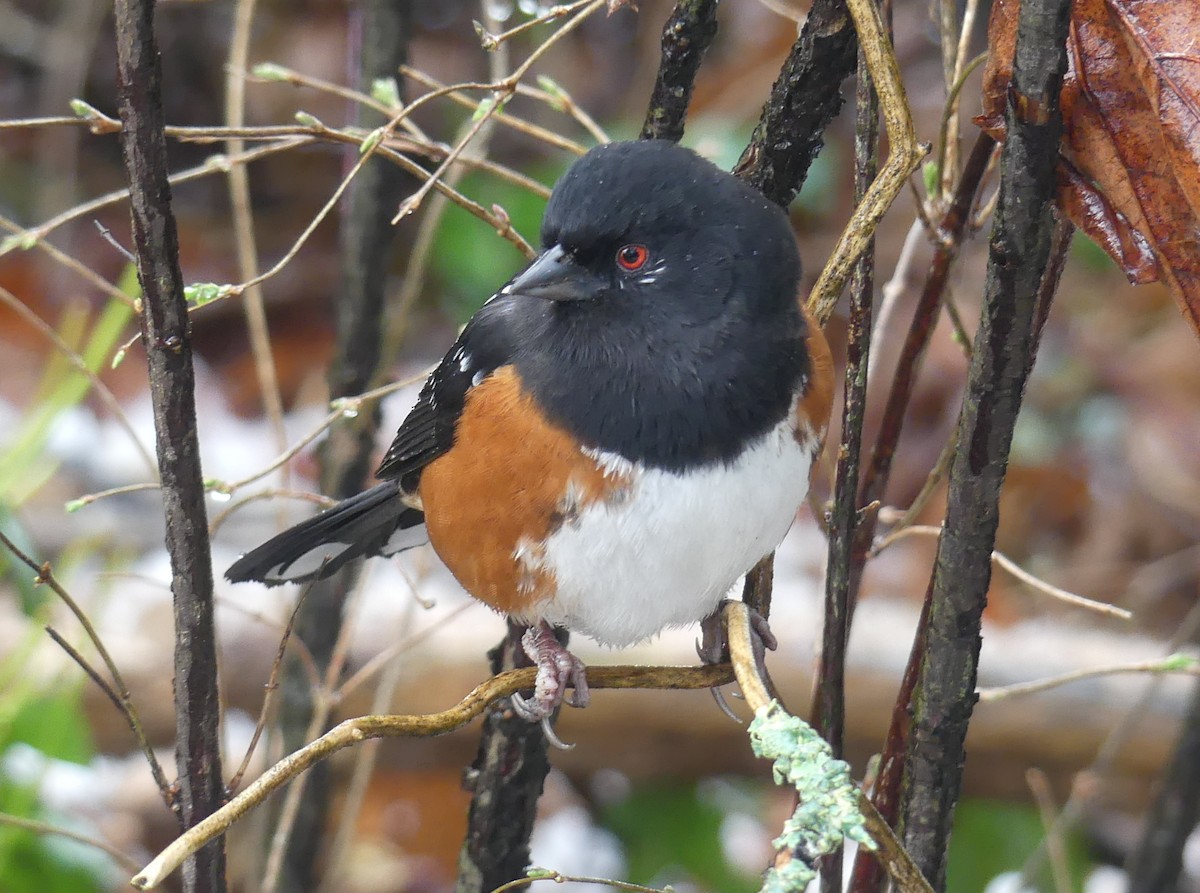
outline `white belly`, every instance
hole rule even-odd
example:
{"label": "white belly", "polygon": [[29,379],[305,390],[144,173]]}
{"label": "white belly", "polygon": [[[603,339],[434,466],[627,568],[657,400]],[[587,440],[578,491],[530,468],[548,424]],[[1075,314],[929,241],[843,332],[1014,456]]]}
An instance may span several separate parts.
{"label": "white belly", "polygon": [[590,504],[553,533],[540,548],[521,558],[532,569],[546,570],[557,581],[556,596],[526,612],[525,621],[546,620],[613,646],[626,646],[653,636],[664,628],[691,624],[710,614],[740,576],[779,544],[788,530],[808,488],[813,446],[797,442],[793,424],[789,419],[759,439],[743,456],[731,463],[719,463],[682,474],[643,468],[611,454],[596,454],[598,464],[631,480],[626,499]]}

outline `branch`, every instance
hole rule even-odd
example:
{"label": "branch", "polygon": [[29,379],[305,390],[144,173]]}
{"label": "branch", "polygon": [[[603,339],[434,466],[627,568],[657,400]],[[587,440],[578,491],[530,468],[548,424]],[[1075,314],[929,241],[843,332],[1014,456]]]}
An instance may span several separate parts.
{"label": "branch", "polygon": [[954,808],[960,794],[966,732],[974,704],[983,607],[986,601],[998,517],[999,491],[1004,479],[1013,432],[1035,348],[1040,295],[1050,256],[1055,224],[1052,208],[1061,121],[1059,94],[1065,66],[1069,0],[1025,0],[1021,5],[1013,83],[1008,95],[1008,136],[1002,154],[1000,199],[991,240],[985,298],[959,426],[959,441],[950,476],[947,517],[936,559],[926,653],[922,662],[905,767],[905,795],[902,811],[906,847],[937,888],[944,890],[947,848]]}
{"label": "branch", "polygon": [[[134,241],[143,296],[142,330],[147,356],[166,521],[166,547],[171,559],[175,630],[175,699],[181,819],[188,828],[217,808],[223,797],[219,734],[219,704],[213,618],[213,583],[196,424],[190,332],[178,258],[178,238],[170,201],[162,102],[160,57],[153,34],[153,0],[117,0],[115,9],[122,147],[129,183]],[[224,891],[224,848],[218,845],[196,855],[184,877],[185,890]]]}
{"label": "branch", "polygon": [[734,168],[734,173],[759,189],[771,200],[786,207],[796,195],[822,143],[823,129],[836,117],[842,105],[841,84],[854,71],[857,45],[854,27],[843,0],[815,0],[801,32],[780,72],[749,144]]}
{"label": "branch", "polygon": [[[769,694],[772,685],[765,675],[749,609],[741,602],[729,601],[726,606],[723,619],[726,626],[732,666],[738,684],[748,704],[756,713],[756,723],[772,712],[777,717],[781,709]],[[869,847],[873,841],[899,893],[934,893],[890,828],[863,793],[855,787],[854,798],[870,840],[863,842]],[[825,801],[818,806],[823,810],[831,805]],[[778,860],[772,871],[778,871],[781,867]],[[799,790],[802,801],[807,791]]]}
{"label": "branch", "polygon": [[918,144],[895,54],[875,0],[847,0],[859,38],[859,44],[878,95],[890,148],[887,160],[855,210],[812,290],[808,303],[810,312],[822,325],[828,319],[857,259],[865,252],[878,224],[928,150],[928,145]]}
{"label": "branch", "polygon": [[717,32],[717,0],[679,0],[663,27],[660,64],[645,120],[640,133],[640,139],[665,139],[677,142],[682,138],[686,116],[698,69]]}
{"label": "branch", "polygon": [[[531,667],[494,676],[474,689],[454,707],[438,713],[425,715],[387,715],[365,716],[344,721],[321,737],[278,762],[215,813],[184,833],[159,854],[131,883],[140,889],[150,889],[158,885],[192,854],[227,831],[231,826],[281,786],[337,751],[371,738],[436,737],[461,727],[480,715],[493,700],[533,687],[536,671]],[[732,669],[726,664],[699,667],[648,667],[626,666],[590,667],[587,682],[592,689],[701,689],[731,683],[734,678]]]}

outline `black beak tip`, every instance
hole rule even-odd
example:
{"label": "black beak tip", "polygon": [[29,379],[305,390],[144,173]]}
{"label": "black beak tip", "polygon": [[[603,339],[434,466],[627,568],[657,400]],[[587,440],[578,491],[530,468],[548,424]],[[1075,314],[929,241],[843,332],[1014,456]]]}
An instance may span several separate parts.
{"label": "black beak tip", "polygon": [[595,291],[590,274],[581,266],[559,245],[555,245],[542,253],[523,271],[501,290],[501,294],[535,297],[558,302],[584,300],[593,296]]}

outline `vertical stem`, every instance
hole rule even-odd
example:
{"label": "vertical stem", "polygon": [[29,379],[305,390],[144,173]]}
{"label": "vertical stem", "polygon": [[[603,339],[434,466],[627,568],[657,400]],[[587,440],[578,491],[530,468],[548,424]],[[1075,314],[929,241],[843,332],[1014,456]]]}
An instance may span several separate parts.
{"label": "vertical stem", "polygon": [[1200,820],[1200,679],[1194,685],[1191,703],[1182,723],[1180,734],[1173,757],[1163,776],[1157,796],[1148,814],[1142,837],[1129,865],[1130,884],[1128,893],[1158,893],[1175,889],[1182,866],[1183,849],[1191,832]]}
{"label": "vertical stem", "polygon": [[935,563],[926,653],[920,669],[911,736],[906,757],[902,816],[905,846],[936,889],[945,889],[946,854],[954,809],[960,793],[966,731],[974,707],[981,627],[998,519],[999,494],[1005,475],[1015,422],[1034,355],[1040,299],[1055,229],[1053,202],[1058,145],[1062,129],[1059,96],[1065,67],[1069,0],[1024,0],[1020,10],[1012,86],[1008,92],[1007,137],[1002,154],[1000,195],[991,241],[983,308],[960,421],[958,445],[950,475],[947,516]]}
{"label": "vertical stem", "polygon": [[[479,750],[475,761],[465,775],[465,785],[472,793],[467,832],[459,857],[456,893],[486,893],[523,876],[530,861],[529,842],[532,834],[538,803],[549,768],[547,745],[541,726],[531,723],[514,713],[508,697],[489,705],[485,715]],[[507,669],[528,665],[521,644],[525,626],[509,621],[509,634],[489,655],[493,675]],[[558,631],[560,641],[565,644],[565,631]]]}
{"label": "vertical stem", "polygon": [[[274,434],[276,450],[281,453],[288,447],[284,426],[282,401],[271,343],[261,283],[246,288],[241,298],[262,404]],[[226,70],[225,118],[227,126],[238,129],[244,125],[246,71],[252,27],[257,0],[237,0]],[[228,180],[240,281],[247,282],[256,279],[260,273],[253,221],[248,169],[245,165],[236,164],[229,167]],[[235,158],[244,151],[244,139],[231,139],[226,142],[226,154]],[[285,464],[282,470],[285,489],[288,485],[288,468]]]}
{"label": "vertical stem", "polygon": [[[841,441],[838,453],[834,503],[830,521],[829,554],[826,584],[824,632],[817,685],[815,727],[830,744],[835,756],[841,758],[844,745],[845,655],[849,629],[849,594],[856,530],[861,520],[857,500],[863,424],[865,409],[873,310],[874,276],[874,238],[858,262],[851,281],[850,312]],[[878,165],[878,101],[864,57],[859,53],[856,98],[855,163],[855,200],[860,202],[876,176]],[[842,888],[841,850],[822,861],[821,886],[823,893],[838,893]]]}
{"label": "vertical stem", "polygon": [[[195,415],[194,382],[189,326],[178,257],[178,241],[167,171],[159,55],[153,33],[153,0],[117,0],[115,8],[122,148],[130,187],[133,236],[143,294],[142,335],[147,354],[166,526],[166,546],[171,560],[175,631],[175,702],[177,731],[176,752],[181,822],[186,829],[218,808],[223,797],[219,743],[219,701],[213,613],[213,582]],[[224,844],[217,840],[197,853],[184,867],[185,891],[224,891]]]}

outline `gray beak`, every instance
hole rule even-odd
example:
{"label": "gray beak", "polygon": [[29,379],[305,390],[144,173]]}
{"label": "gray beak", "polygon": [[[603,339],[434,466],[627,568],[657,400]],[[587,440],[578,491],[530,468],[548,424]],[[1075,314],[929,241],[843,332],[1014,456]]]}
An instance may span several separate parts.
{"label": "gray beak", "polygon": [[503,294],[521,295],[555,301],[568,301],[585,300],[595,296],[599,285],[592,273],[581,266],[559,245],[554,245],[536,258],[529,267],[519,274],[502,290]]}

